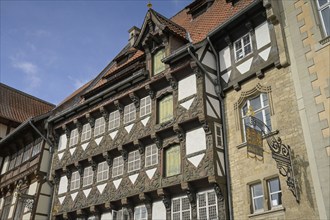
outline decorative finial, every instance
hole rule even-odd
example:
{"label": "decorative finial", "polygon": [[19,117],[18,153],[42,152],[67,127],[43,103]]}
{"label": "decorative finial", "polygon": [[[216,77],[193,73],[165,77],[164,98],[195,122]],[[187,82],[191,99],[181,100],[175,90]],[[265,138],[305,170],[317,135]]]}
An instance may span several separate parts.
{"label": "decorative finial", "polygon": [[255,113],[252,106],[250,105],[248,108],[247,114],[245,115],[250,116],[255,116]]}
{"label": "decorative finial", "polygon": [[152,8],[152,4],[149,0],[147,6],[149,9]]}

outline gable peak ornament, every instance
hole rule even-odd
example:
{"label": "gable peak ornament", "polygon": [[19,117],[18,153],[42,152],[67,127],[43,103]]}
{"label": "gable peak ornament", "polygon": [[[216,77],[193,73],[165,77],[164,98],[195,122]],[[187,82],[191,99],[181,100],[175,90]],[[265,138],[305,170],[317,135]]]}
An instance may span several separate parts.
{"label": "gable peak ornament", "polygon": [[150,10],[152,8],[152,4],[149,0],[147,6]]}

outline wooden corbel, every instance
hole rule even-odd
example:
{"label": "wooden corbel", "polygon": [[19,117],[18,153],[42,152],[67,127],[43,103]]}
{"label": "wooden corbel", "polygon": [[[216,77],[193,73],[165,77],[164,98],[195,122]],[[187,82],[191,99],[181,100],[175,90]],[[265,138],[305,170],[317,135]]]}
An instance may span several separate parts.
{"label": "wooden corbel", "polygon": [[154,99],[155,97],[155,92],[151,86],[149,85],[151,84],[147,84],[146,86],[145,84],[145,88],[149,95],[151,99]]}
{"label": "wooden corbel", "polygon": [[170,74],[172,73],[169,73],[165,74],[166,79],[169,83],[173,90],[176,90],[177,88],[177,80]]}
{"label": "wooden corbel", "polygon": [[114,103],[114,104],[119,111],[122,112],[123,112],[124,108],[122,102],[121,104],[119,100],[115,100]]}
{"label": "wooden corbel", "polygon": [[86,115],[86,119],[87,119],[92,129],[93,128],[94,128],[95,123],[95,119],[89,114],[91,113],[87,113]]}
{"label": "wooden corbel", "polygon": [[151,133],[151,138],[155,143],[158,149],[161,149],[162,147],[162,141],[160,137],[155,133],[153,133],[152,135]]}
{"label": "wooden corbel", "polygon": [[135,93],[131,92],[130,94],[129,92],[129,96],[132,101],[137,109],[138,107],[139,109],[139,103],[140,105],[139,98]]}

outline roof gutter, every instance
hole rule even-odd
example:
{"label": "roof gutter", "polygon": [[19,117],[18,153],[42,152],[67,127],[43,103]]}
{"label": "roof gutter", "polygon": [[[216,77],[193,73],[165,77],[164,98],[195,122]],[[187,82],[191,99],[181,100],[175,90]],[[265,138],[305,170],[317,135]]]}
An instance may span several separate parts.
{"label": "roof gutter", "polygon": [[58,115],[53,117],[48,118],[48,122],[52,122],[61,118],[61,117],[65,117],[66,114],[70,114],[71,115],[73,111],[78,111],[78,109],[84,106],[86,106],[95,101],[98,99],[102,99],[106,94],[126,84],[131,81],[135,80],[142,76],[144,76],[144,78],[147,74],[147,71],[143,69],[137,72],[131,76],[120,82],[99,93],[91,98],[86,100],[85,102],[74,107],[65,111]]}

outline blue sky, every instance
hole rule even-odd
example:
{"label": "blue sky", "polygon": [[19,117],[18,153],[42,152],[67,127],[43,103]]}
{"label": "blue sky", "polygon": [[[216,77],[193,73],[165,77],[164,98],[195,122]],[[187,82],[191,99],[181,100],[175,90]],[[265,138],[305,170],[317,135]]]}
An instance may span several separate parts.
{"label": "blue sky", "polygon": [[[147,10],[148,1],[142,0],[129,1],[121,0],[117,1],[111,0],[104,1],[90,0],[81,1],[73,0],[40,0],[30,1],[0,0],[0,82],[55,104],[59,103],[66,97],[82,85],[96,76],[128,42],[128,30],[134,25],[140,28]],[[191,2],[191,0],[160,0],[152,1],[153,9],[167,17],[171,17]]]}

